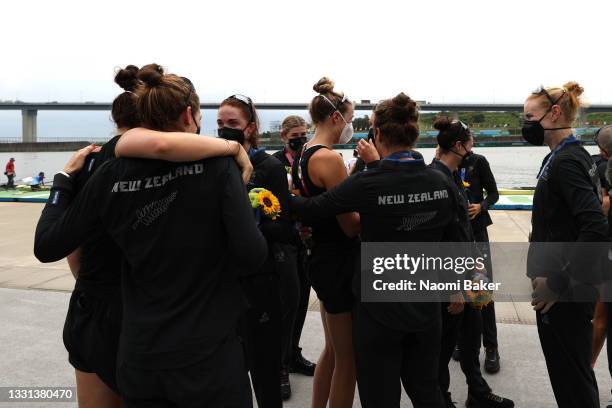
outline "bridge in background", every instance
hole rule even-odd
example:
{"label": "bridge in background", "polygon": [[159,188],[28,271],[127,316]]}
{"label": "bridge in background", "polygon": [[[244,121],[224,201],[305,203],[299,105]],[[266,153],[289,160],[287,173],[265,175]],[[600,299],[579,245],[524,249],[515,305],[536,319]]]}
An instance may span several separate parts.
{"label": "bridge in background", "polygon": [[[37,114],[39,110],[60,111],[111,111],[111,103],[57,103],[53,102],[47,103],[0,103],[0,110],[20,110],[22,114],[22,143],[37,143]],[[519,112],[523,110],[523,104],[447,104],[426,103],[419,105],[422,112],[437,112],[441,111],[450,112],[470,111],[483,112],[495,112],[512,111]],[[303,103],[258,103],[257,110],[307,110],[309,104]],[[595,112],[612,112],[612,105],[593,105],[583,109],[583,114]],[[355,110],[364,111],[371,111],[376,104],[368,103],[359,103],[355,105]],[[215,110],[219,108],[219,103],[202,103],[201,110]]]}

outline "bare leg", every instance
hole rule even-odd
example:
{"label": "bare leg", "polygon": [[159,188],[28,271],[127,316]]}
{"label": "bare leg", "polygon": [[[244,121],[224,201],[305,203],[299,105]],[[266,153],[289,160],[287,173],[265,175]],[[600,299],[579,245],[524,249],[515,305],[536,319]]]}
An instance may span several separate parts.
{"label": "bare leg", "polygon": [[333,314],[326,313],[327,323],[333,349],[335,365],[332,380],[329,401],[330,408],[351,408],[353,404],[356,381],[356,373],[352,339],[352,316],[350,312],[347,313]]}
{"label": "bare leg", "polygon": [[326,408],[329,397],[335,363],[334,358],[334,353],[332,347],[327,323],[325,310],[322,304],[320,305],[321,319],[323,325],[325,340],[324,348],[317,362],[313,380],[313,387],[312,408]]}
{"label": "bare leg", "polygon": [[94,373],[86,373],[75,369],[76,379],[78,404],[79,408],[121,408],[122,404],[121,397],[110,388]]}

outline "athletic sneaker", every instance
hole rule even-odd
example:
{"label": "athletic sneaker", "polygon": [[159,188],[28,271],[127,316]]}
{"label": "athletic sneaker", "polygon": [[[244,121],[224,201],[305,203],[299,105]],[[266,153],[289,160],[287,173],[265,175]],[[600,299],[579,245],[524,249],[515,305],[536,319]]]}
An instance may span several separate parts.
{"label": "athletic sneaker", "polygon": [[494,374],[500,371],[500,359],[499,354],[497,348],[487,348],[485,351],[485,356],[484,367],[486,372],[490,374]]}
{"label": "athletic sneaker", "polygon": [[468,397],[466,401],[466,408],[514,408],[514,403],[513,401],[499,396],[491,392],[482,396],[476,396],[468,393]]}
{"label": "athletic sneaker", "polygon": [[284,401],[288,400],[291,396],[291,387],[289,379],[289,374],[288,370],[285,367],[281,369],[280,376],[281,396]]}
{"label": "athletic sneaker", "polygon": [[460,350],[458,345],[456,345],[452,355],[452,359],[455,361],[460,361]]}

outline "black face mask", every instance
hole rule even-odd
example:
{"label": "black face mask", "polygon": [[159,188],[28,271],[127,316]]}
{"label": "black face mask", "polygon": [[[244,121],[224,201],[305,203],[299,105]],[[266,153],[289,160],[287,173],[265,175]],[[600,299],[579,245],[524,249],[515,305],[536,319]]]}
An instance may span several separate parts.
{"label": "black face mask", "polygon": [[[199,125],[197,125],[196,134],[198,134],[199,135],[201,131],[201,126]],[[194,116],[192,111],[192,119],[193,119],[195,124],[197,124],[197,122],[195,118],[195,114]]]}
{"label": "black face mask", "polygon": [[245,141],[244,131],[240,129],[236,129],[225,127],[218,129],[218,136],[225,139],[229,140],[236,141],[240,144],[243,145]]}
{"label": "black face mask", "polygon": [[522,135],[525,141],[535,146],[542,146],[544,143],[544,134],[545,130],[556,130],[569,129],[572,127],[544,128],[541,124],[541,122],[548,112],[540,119],[536,121],[530,120],[525,120],[521,129]]}
{"label": "black face mask", "polygon": [[535,146],[542,146],[544,143],[544,134],[545,130],[555,130],[570,129],[571,127],[548,128],[546,129],[541,125],[541,122],[566,93],[564,92],[554,101],[547,92],[543,91],[551,104],[551,105],[542,117],[538,120],[524,120],[521,130],[522,135],[525,141]]}
{"label": "black face mask", "polygon": [[375,146],[375,132],[373,127],[369,128],[367,139]]}
{"label": "black face mask", "polygon": [[459,153],[452,149],[449,149],[449,151],[462,158],[462,160],[459,166],[459,167],[463,167],[466,163],[466,162],[472,154],[472,152],[467,150],[465,147],[465,145],[462,145],[463,149],[466,150],[466,153],[462,155],[462,154]]}
{"label": "black face mask", "polygon": [[540,122],[543,118],[537,121],[529,120],[524,120],[521,130],[522,136],[525,141],[532,145],[537,146],[542,146],[544,143],[544,129]]}
{"label": "black face mask", "polygon": [[301,137],[297,138],[289,139],[287,144],[291,150],[295,151],[293,152],[298,152],[304,145],[307,141],[307,137]]}

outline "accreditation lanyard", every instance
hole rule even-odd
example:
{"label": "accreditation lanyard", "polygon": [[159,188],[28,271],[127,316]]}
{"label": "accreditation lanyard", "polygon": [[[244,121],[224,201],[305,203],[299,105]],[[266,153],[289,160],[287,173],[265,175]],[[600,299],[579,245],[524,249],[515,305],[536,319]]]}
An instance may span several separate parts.
{"label": "accreditation lanyard", "polygon": [[392,153],[392,154],[383,159],[383,161],[400,162],[404,162],[410,160],[415,160],[412,155],[412,151],[400,151],[398,152]]}
{"label": "accreditation lanyard", "polygon": [[466,168],[461,168],[459,172],[459,175],[462,181],[465,182],[466,180]]}
{"label": "accreditation lanyard", "polygon": [[288,161],[291,167],[292,166],[293,166],[294,159],[293,155],[289,152],[287,148],[285,146],[284,150],[284,154]]}
{"label": "accreditation lanyard", "polygon": [[547,169],[547,168],[552,162],[557,153],[566,145],[581,142],[573,135],[572,135],[562,140],[556,147],[555,147],[544,165],[539,172],[536,178],[539,179],[542,175]]}
{"label": "accreditation lanyard", "polygon": [[251,147],[250,149],[249,147],[248,156],[251,161],[253,157],[258,153],[260,149],[255,148]]}

